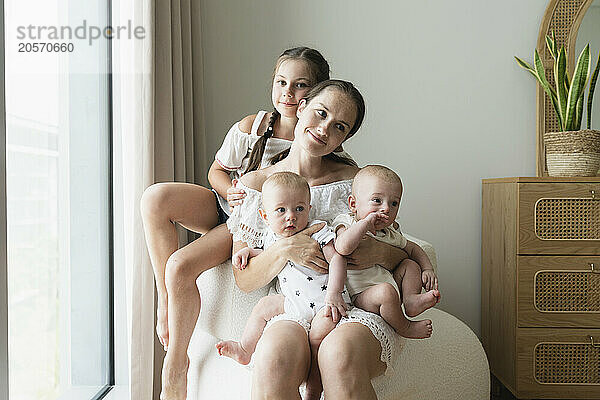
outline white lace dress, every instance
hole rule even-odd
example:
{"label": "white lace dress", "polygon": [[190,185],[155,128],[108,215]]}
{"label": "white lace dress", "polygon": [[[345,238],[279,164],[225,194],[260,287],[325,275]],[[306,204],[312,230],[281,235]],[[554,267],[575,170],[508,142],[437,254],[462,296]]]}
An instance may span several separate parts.
{"label": "white lace dress", "polygon": [[[241,205],[234,208],[230,217],[226,223],[233,236],[233,241],[246,242],[250,248],[263,248],[263,240],[268,228],[258,213],[258,210],[261,206],[261,192],[247,187],[239,182],[238,186],[246,192],[246,197]],[[351,191],[352,180],[347,180],[311,187],[311,209],[309,215],[309,220],[318,219],[331,223],[337,215],[349,212],[347,199]],[[387,365],[386,376],[391,373],[392,360],[396,357],[401,350],[405,340],[401,337],[378,315],[354,307],[338,324],[338,326],[347,323],[356,322],[368,327],[381,344],[381,360]]]}

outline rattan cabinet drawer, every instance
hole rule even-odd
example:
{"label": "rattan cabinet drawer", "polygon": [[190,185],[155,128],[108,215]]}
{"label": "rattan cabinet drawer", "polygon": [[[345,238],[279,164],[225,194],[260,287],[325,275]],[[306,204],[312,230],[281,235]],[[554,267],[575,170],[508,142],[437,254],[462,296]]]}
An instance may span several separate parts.
{"label": "rattan cabinet drawer", "polygon": [[600,328],[600,257],[582,256],[518,256],[517,261],[518,288],[517,299],[518,327],[563,327],[586,328]]}
{"label": "rattan cabinet drawer", "polygon": [[600,255],[600,183],[518,183],[518,214],[519,222],[518,229],[519,237],[518,254],[567,254]]}
{"label": "rattan cabinet drawer", "polygon": [[517,328],[517,347],[516,390],[519,398],[570,399],[600,399],[600,329],[553,329]]}

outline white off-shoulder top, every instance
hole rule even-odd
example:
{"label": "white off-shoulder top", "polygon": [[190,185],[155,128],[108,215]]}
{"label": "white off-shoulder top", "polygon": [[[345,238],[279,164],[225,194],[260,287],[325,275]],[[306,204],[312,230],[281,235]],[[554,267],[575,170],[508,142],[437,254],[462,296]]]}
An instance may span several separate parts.
{"label": "white off-shoulder top", "polygon": [[[249,247],[255,248],[259,248],[263,247],[263,240],[268,228],[259,214],[258,210],[262,205],[262,193],[254,189],[248,187],[239,182],[238,186],[246,192],[246,197],[241,205],[234,207],[227,224],[229,230],[233,236],[233,241],[239,241],[247,243]],[[309,220],[323,220],[330,223],[340,214],[348,213],[349,209],[347,199],[351,192],[352,180],[343,180],[335,182],[311,187],[311,209],[309,215]]]}

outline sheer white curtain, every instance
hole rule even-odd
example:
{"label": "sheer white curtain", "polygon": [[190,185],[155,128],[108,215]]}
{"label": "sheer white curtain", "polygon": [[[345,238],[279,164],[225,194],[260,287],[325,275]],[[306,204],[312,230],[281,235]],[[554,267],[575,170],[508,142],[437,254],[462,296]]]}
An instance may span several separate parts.
{"label": "sheer white curtain", "polygon": [[202,94],[202,61],[199,2],[187,0],[116,0],[113,4],[113,27],[126,26],[130,20],[133,27],[144,27],[145,39],[113,39],[113,106],[115,139],[114,144],[115,156],[115,230],[115,255],[119,255],[119,247],[122,252],[122,259],[115,258],[115,268],[125,268],[127,315],[128,369],[131,399],[157,399],[160,391],[160,372],[164,353],[155,335],[155,298],[152,268],[146,248],[140,212],[140,199],[144,189],[153,183],[163,181],[176,181],[206,184],[206,166]]}

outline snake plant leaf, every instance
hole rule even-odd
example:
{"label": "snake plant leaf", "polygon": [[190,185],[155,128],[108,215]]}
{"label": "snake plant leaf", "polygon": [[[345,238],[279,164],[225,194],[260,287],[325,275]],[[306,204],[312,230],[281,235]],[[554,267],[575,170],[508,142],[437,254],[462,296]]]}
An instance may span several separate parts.
{"label": "snake plant leaf", "polygon": [[597,60],[595,68],[591,78],[588,96],[587,105],[587,129],[591,129],[592,107],[592,102],[594,94],[595,88],[599,73],[600,67],[600,52]]}
{"label": "snake plant leaf", "polygon": [[[557,96],[552,86],[550,86],[544,76],[544,80],[540,79],[538,74],[532,67],[532,66],[523,60],[516,56],[515,57],[516,61],[522,68],[526,70],[534,76],[551,100],[551,102],[556,113],[557,120],[560,132],[564,130],[564,125],[563,120],[560,113]],[[541,68],[543,69],[543,65]],[[536,52],[537,55],[537,49]]]}
{"label": "snake plant leaf", "polygon": [[573,130],[579,130],[581,126],[582,116],[583,114],[584,96],[581,96],[578,100],[576,107],[576,111],[575,118],[572,131]]}
{"label": "snake plant leaf", "polygon": [[566,85],[565,79],[567,75],[566,53],[564,47],[561,48],[554,66],[556,89],[560,113],[561,117],[564,121],[566,115],[567,103],[567,97],[568,89]]}
{"label": "snake plant leaf", "polygon": [[521,67],[529,72],[538,80],[539,80],[538,75],[530,64],[516,56],[514,56],[514,57],[519,65]]}
{"label": "snake plant leaf", "polygon": [[545,38],[546,44],[551,54],[555,60],[557,59],[558,55],[556,51],[556,44],[554,40],[548,35],[546,35]]}
{"label": "snake plant leaf", "polygon": [[564,129],[564,119],[561,114],[560,107],[557,96],[556,92],[552,86],[548,82],[545,75],[545,71],[537,49],[534,52],[534,61],[535,71],[537,75],[538,80],[540,84],[550,98],[554,108],[557,115],[557,119],[559,127],[561,131]]}
{"label": "snake plant leaf", "polygon": [[565,124],[565,130],[570,131],[575,130],[575,121],[577,104],[579,97],[583,95],[584,91],[590,72],[590,60],[589,43],[584,49],[580,55],[575,68],[575,72],[573,78],[568,94],[566,119],[564,120]]}

